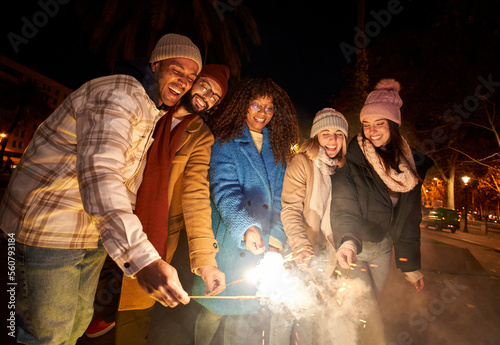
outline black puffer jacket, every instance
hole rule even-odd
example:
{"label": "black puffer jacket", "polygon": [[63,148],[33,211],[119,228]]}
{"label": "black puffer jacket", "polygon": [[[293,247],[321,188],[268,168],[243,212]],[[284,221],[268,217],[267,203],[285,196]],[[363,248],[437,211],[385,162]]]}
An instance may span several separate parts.
{"label": "black puffer jacket", "polygon": [[[419,182],[415,188],[406,193],[401,193],[397,205],[393,208],[387,187],[368,162],[363,154],[356,137],[349,144],[346,157],[346,164],[332,176],[332,192],[331,219],[334,242],[337,248],[345,241],[349,239],[354,240],[358,248],[358,253],[362,251],[362,241],[378,242],[382,240],[388,232],[391,236],[394,244],[397,267],[404,272],[414,271],[420,268],[421,263],[420,248],[421,192],[421,183]],[[420,178],[423,180],[427,171],[434,164],[431,159],[417,151],[412,151]]]}

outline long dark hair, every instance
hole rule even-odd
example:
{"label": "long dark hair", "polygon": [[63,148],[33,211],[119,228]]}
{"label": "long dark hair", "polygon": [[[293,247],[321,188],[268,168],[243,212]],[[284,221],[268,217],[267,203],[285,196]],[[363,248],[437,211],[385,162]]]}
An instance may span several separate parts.
{"label": "long dark hair", "polygon": [[[413,164],[408,161],[404,154],[404,141],[402,136],[400,132],[399,125],[394,122],[390,120],[386,119],[389,125],[390,141],[386,144],[380,147],[375,147],[375,151],[380,157],[383,163],[386,170],[393,169],[399,173],[399,165],[404,162],[415,176],[420,179],[418,174]],[[363,140],[369,140],[365,135],[363,130],[362,132]]]}
{"label": "long dark hair", "polygon": [[298,142],[298,122],[294,106],[286,92],[269,78],[253,78],[241,82],[235,86],[221,104],[218,110],[213,116],[208,119],[208,124],[215,138],[219,140],[223,143],[243,135],[248,111],[252,101],[260,97],[272,97],[275,110],[274,114],[271,120],[267,125],[271,147],[276,162],[284,165],[286,161],[290,160],[294,153],[292,149]]}

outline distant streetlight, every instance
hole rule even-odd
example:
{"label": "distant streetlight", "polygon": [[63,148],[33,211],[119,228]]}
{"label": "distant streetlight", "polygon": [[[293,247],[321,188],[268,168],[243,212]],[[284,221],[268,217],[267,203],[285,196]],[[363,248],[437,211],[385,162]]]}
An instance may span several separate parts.
{"label": "distant streetlight", "polygon": [[462,179],[464,183],[465,201],[465,211],[464,228],[463,232],[466,233],[468,233],[468,221],[467,217],[468,213],[468,199],[467,195],[468,187],[468,183],[470,179],[471,178],[467,176],[463,176]]}

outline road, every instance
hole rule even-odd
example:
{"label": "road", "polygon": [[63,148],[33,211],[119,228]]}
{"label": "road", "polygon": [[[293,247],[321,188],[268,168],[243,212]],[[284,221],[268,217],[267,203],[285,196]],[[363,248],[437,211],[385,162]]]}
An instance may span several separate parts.
{"label": "road", "polygon": [[382,312],[385,320],[386,332],[390,345],[400,344],[425,345],[496,345],[500,344],[500,240],[472,234],[441,232],[429,230],[422,230],[422,270],[425,276],[425,290],[416,294],[396,269],[391,271],[380,301]]}

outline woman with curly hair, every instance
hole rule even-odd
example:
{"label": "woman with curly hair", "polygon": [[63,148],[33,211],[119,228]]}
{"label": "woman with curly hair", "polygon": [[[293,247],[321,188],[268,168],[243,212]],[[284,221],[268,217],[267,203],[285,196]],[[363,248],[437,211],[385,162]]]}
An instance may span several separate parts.
{"label": "woman with curly hair", "polygon": [[[219,269],[225,273],[227,282],[244,279],[248,271],[257,265],[266,250],[279,251],[286,243],[286,237],[280,217],[282,184],[287,161],[293,157],[292,147],[298,142],[298,123],[294,107],[286,92],[270,79],[255,78],[242,82],[236,86],[231,95],[221,107],[216,117],[209,124],[216,140],[212,148],[209,174],[212,212],[212,226],[219,248],[216,258]],[[257,333],[251,330],[254,319],[250,320],[251,316],[260,312],[260,302],[255,300],[219,299],[201,299],[197,301],[203,306],[198,316],[195,331],[195,345],[209,344],[223,318],[225,317],[224,345],[247,344],[250,336]],[[238,283],[229,285],[219,296],[256,295],[256,285],[244,280]],[[203,280],[197,276],[194,282],[193,295],[200,295],[207,292]]]}

